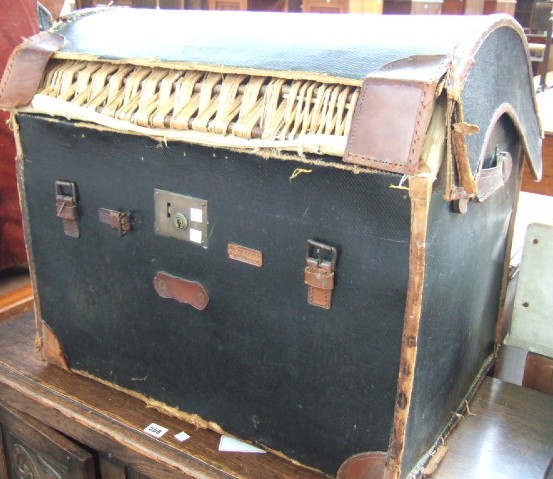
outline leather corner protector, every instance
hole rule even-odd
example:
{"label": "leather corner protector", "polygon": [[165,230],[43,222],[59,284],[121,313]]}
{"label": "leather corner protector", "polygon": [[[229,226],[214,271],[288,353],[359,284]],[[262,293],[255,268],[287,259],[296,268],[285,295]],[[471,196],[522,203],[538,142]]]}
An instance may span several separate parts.
{"label": "leather corner protector", "polygon": [[417,173],[418,165],[426,134],[432,115],[438,84],[447,71],[450,60],[443,56],[421,56],[413,57],[390,63],[365,79],[354,113],[350,135],[347,143],[343,161],[380,170],[412,175]]}
{"label": "leather corner protector", "polygon": [[358,454],[357,454],[347,459],[341,466],[337,474],[336,479],[383,479],[386,465],[387,454],[383,452],[367,452]]}
{"label": "leather corner protector", "polygon": [[9,109],[29,104],[36,93],[43,76],[44,70],[48,61],[53,54],[64,46],[65,38],[57,33],[43,32],[31,37],[15,48],[9,58],[0,83],[0,108]]}
{"label": "leather corner protector", "polygon": [[40,353],[43,360],[60,368],[65,370],[69,370],[67,359],[60,342],[55,334],[49,326],[43,321],[41,321],[42,324],[41,329],[42,339]]}

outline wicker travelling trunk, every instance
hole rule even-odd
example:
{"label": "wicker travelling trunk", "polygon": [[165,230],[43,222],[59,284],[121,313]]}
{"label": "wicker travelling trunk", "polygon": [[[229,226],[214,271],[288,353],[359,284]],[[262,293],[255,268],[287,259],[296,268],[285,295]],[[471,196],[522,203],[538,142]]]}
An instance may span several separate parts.
{"label": "wicker travelling trunk", "polygon": [[536,179],[541,175],[541,128],[537,117],[528,52],[522,30],[509,16],[451,17],[329,16],[281,14],[106,9],[79,12],[17,48],[3,78],[1,104],[14,112],[12,122],[19,144],[19,173],[37,306],[37,325],[43,356],[52,362],[131,390],[189,414],[200,427],[212,427],[279,452],[304,464],[342,478],[402,478],[420,475],[460,415],[494,357],[501,323],[511,231],[524,157]]}

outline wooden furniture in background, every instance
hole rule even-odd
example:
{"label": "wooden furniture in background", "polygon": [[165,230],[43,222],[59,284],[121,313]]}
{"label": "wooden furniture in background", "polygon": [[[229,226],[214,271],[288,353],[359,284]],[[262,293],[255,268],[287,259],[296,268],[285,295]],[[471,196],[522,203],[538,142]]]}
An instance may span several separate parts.
{"label": "wooden furniture in background", "polygon": [[484,7],[484,0],[444,0],[442,7],[442,14],[445,15],[479,15],[483,13]]}
{"label": "wooden furniture in background", "polygon": [[[44,478],[95,479],[94,470],[94,457],[84,449],[52,429],[19,411],[13,411],[0,406],[0,449],[3,444],[0,455],[0,477],[14,479],[25,478],[40,479]],[[1,459],[2,453],[5,460]]]}
{"label": "wooden furniture in background", "polygon": [[553,359],[545,356],[529,352],[527,356],[522,384],[523,386],[548,394],[553,395]]}
{"label": "wooden furniture in background", "polygon": [[349,0],[303,0],[303,13],[349,13]]}
{"label": "wooden furniture in background", "polygon": [[432,0],[428,1],[412,0],[384,0],[383,5],[383,13],[396,15],[400,14],[404,15],[407,14],[426,14],[439,15],[442,11],[442,0]]}
{"label": "wooden furniture in background", "polygon": [[33,290],[31,284],[29,283],[5,294],[0,297],[0,322],[12,316],[22,314],[33,309],[34,304],[33,301]]}
{"label": "wooden furniture in background", "polygon": [[[195,8],[199,8],[195,0],[113,0],[113,5],[118,6],[124,6],[138,8],[150,8],[173,9]],[[105,5],[111,3],[111,0],[77,0],[77,5],[78,9],[94,7],[100,5]]]}
{"label": "wooden furniture in background", "polygon": [[542,77],[539,87],[542,91],[546,89],[546,74],[553,69],[553,58],[550,54],[552,35],[551,19],[553,14],[553,2],[540,0],[517,0],[514,15],[517,20],[522,26],[526,32],[529,45],[534,75],[541,75]]}
{"label": "wooden furniture in background", "polygon": [[483,14],[504,13],[514,16],[517,0],[485,0]]}
{"label": "wooden furniture in background", "polygon": [[0,272],[0,323],[4,320],[14,316],[22,314],[32,310],[34,306],[33,290],[31,284],[29,273],[27,268],[12,268]]}
{"label": "wooden furniture in background", "polygon": [[[206,8],[211,10],[260,11],[285,12],[328,13],[369,13],[378,14],[382,13],[382,0],[253,0],[114,0],[114,5],[138,8],[185,9],[197,9]],[[109,0],[77,0],[77,8],[87,8],[109,3]],[[483,1],[481,0],[468,0],[472,1]]]}
{"label": "wooden furniture in background", "polygon": [[480,479],[501,478],[505,479],[516,478],[545,478],[552,459],[553,449],[553,397],[542,393],[504,382],[494,378],[486,378],[470,405],[469,411],[446,442],[448,451],[435,473],[429,476],[433,479],[456,479],[463,478]]}
{"label": "wooden furniture in background", "polygon": [[517,0],[515,10],[515,18],[521,25],[525,29],[531,33],[534,33],[541,30],[543,32],[547,28],[546,23],[551,12],[553,4],[551,2],[542,0]]}
{"label": "wooden furniture in background", "polygon": [[536,182],[533,178],[529,169],[525,166],[523,171],[522,190],[532,193],[553,196],[553,132],[546,132],[544,137],[542,149],[543,165],[543,175],[540,182]]}
{"label": "wooden furniture in background", "polygon": [[527,192],[553,196],[553,89],[549,89],[542,92],[537,95],[537,102],[544,135],[542,150],[543,172],[542,178],[540,182],[535,182],[526,164],[523,170],[523,176],[521,189]]}
{"label": "wooden furniture in background", "polygon": [[208,0],[208,6],[210,10],[240,10],[238,11],[248,10],[248,0]]}

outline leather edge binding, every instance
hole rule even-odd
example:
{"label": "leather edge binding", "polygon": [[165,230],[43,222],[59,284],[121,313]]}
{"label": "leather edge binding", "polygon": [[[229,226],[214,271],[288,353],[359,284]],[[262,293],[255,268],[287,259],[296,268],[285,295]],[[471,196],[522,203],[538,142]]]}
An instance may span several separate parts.
{"label": "leather edge binding", "polygon": [[405,447],[405,438],[410,409],[418,347],[418,339],[422,307],[426,261],[426,237],[431,195],[434,178],[427,176],[411,178],[409,189],[412,207],[411,213],[412,223],[410,246],[409,271],[409,281],[407,295],[407,303],[405,313],[397,391],[393,425],[383,479],[395,479],[400,478]]}
{"label": "leather edge binding", "polygon": [[0,83],[0,108],[9,109],[29,104],[37,91],[47,63],[53,53],[63,47],[65,40],[60,34],[48,32],[43,32],[31,37],[15,48],[9,58]]}
{"label": "leather edge binding", "polygon": [[36,344],[37,350],[42,350],[44,339],[44,332],[42,326],[40,296],[38,290],[34,259],[31,244],[31,239],[28,209],[25,192],[25,186],[23,177],[24,163],[24,157],[19,128],[15,115],[12,113],[10,119],[10,127],[13,129],[16,148],[16,156],[15,161],[19,200],[22,212],[22,221],[25,244],[28,261],[30,278],[33,290],[35,317],[35,322]]}

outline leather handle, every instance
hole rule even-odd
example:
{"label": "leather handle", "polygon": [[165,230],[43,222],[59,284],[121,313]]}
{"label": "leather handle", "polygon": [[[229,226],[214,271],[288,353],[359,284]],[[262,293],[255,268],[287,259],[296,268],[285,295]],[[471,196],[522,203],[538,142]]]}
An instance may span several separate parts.
{"label": "leather handle", "polygon": [[506,151],[501,152],[497,152],[496,156],[498,160],[496,166],[480,170],[476,178],[477,190],[478,191],[477,195],[478,201],[482,202],[486,200],[496,191],[508,181],[511,175],[512,169],[512,157],[510,153]]}
{"label": "leather handle", "polygon": [[158,272],[154,278],[154,287],[159,296],[163,298],[173,299],[182,303],[190,305],[198,310],[204,310],[207,306],[209,302],[209,297],[207,292],[201,283],[187,280],[182,278],[171,275],[165,272]]}

